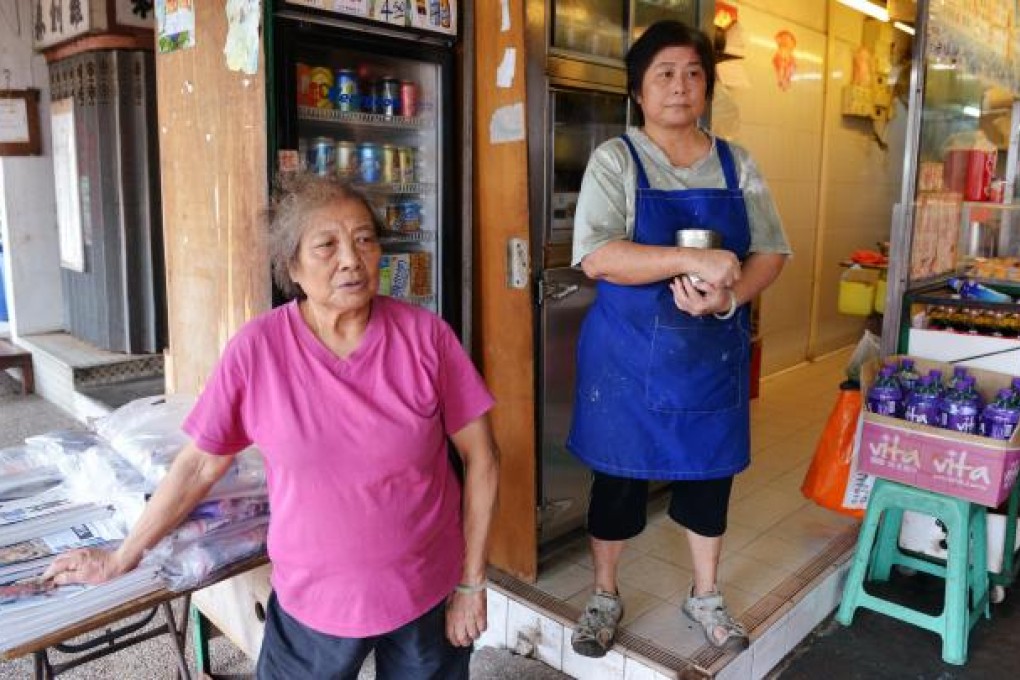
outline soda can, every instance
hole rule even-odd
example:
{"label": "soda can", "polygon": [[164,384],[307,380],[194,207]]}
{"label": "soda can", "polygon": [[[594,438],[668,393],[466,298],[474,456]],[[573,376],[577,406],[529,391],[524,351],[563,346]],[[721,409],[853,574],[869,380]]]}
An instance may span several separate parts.
{"label": "soda can", "polygon": [[401,231],[406,232],[416,232],[421,228],[422,216],[422,207],[420,203],[413,201],[407,201],[400,204],[401,212]]}
{"label": "soda can", "polygon": [[309,73],[310,85],[310,94],[308,100],[308,105],[320,108],[332,108],[333,104],[329,97],[334,84],[334,79],[332,71],[326,67],[315,67],[310,69]]}
{"label": "soda can", "polygon": [[335,148],[336,170],[338,177],[350,179],[355,177],[358,171],[358,149],[356,143],[349,141],[338,141]]}
{"label": "soda can", "polygon": [[400,172],[399,183],[411,183],[415,181],[415,150],[411,147],[400,147],[397,148]]}
{"label": "soda can", "polygon": [[384,222],[385,230],[393,232],[398,232],[402,230],[402,206],[398,203],[388,203],[385,208]]}
{"label": "soda can", "polygon": [[339,69],[336,73],[334,92],[334,101],[337,109],[344,112],[358,111],[360,107],[359,88],[356,73],[350,69]]}
{"label": "soda can", "polygon": [[300,138],[298,141],[299,170],[304,171],[308,169],[309,154],[310,146],[308,138]]}
{"label": "soda can", "polygon": [[334,167],[334,143],[332,139],[328,137],[317,137],[312,140],[309,150],[308,170],[317,175],[324,176],[332,174]]}
{"label": "soda can", "polygon": [[361,110],[366,113],[379,113],[378,105],[380,96],[380,89],[381,85],[380,81],[374,80],[364,80],[361,89],[362,94],[361,99]]}
{"label": "soda can", "polygon": [[361,181],[367,184],[373,184],[380,182],[381,170],[381,150],[378,144],[372,143],[361,143],[358,148],[358,175]]}
{"label": "soda can", "polygon": [[297,102],[299,106],[309,106],[310,95],[309,97],[311,83],[310,74],[311,68],[306,64],[299,62],[296,65],[296,86]]}
{"label": "soda can", "polygon": [[389,144],[382,145],[381,164],[381,169],[380,173],[382,182],[391,184],[400,182],[401,177],[398,157],[397,152],[397,147]]}
{"label": "soda can", "polygon": [[399,80],[388,76],[381,81],[380,95],[381,99],[378,103],[378,112],[389,117],[400,115],[401,95],[401,84]]}
{"label": "soda can", "polygon": [[402,81],[400,87],[400,103],[401,115],[410,117],[418,114],[418,89],[416,83],[409,81]]}

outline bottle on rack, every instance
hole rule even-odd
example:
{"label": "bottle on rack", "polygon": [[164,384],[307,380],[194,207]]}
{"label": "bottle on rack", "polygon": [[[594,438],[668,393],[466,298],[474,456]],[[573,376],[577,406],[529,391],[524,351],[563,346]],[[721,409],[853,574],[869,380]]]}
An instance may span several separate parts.
{"label": "bottle on rack", "polygon": [[894,375],[895,370],[894,366],[887,365],[882,367],[874,382],[868,390],[866,402],[869,412],[892,417],[899,417],[902,412],[903,394],[900,386]]}

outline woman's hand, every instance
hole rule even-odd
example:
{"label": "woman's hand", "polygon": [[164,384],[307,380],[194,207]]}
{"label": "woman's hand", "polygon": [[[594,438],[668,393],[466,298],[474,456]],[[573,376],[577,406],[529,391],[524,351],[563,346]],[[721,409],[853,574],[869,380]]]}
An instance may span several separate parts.
{"label": "woman's hand", "polygon": [[715,286],[703,281],[696,283],[687,275],[676,277],[671,281],[670,286],[674,301],[678,309],[696,317],[714,313],[723,314],[729,311],[730,303],[730,294],[727,288]]}
{"label": "woman's hand", "polygon": [[734,253],[728,250],[716,249],[697,250],[697,268],[689,272],[694,274],[703,281],[723,289],[732,287],[735,282],[741,277],[741,263]]}
{"label": "woman's hand", "polygon": [[454,646],[465,647],[469,646],[487,629],[487,618],[486,593],[484,589],[474,593],[466,593],[454,592],[447,601],[446,614],[446,636]]}
{"label": "woman's hand", "polygon": [[99,584],[124,574],[133,567],[122,563],[118,552],[99,548],[87,548],[72,551],[59,555],[41,576],[43,580],[52,580],[56,585],[77,584]]}

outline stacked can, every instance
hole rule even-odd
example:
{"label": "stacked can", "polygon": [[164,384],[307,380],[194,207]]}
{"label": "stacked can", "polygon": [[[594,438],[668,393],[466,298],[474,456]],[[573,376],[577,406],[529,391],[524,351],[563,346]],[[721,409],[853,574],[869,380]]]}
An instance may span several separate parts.
{"label": "stacked can", "polygon": [[381,150],[378,144],[365,142],[358,146],[358,175],[361,181],[367,184],[374,184],[380,181],[382,168],[381,157]]}
{"label": "stacked can", "polygon": [[359,87],[356,72],[350,69],[339,69],[336,73],[334,92],[334,101],[338,110],[346,112],[358,111],[361,105],[359,95]]}
{"label": "stacked can", "polygon": [[332,138],[328,137],[316,137],[312,141],[308,151],[308,168],[310,172],[320,176],[326,176],[334,173],[334,142]]}
{"label": "stacked can", "polygon": [[332,108],[333,106],[330,96],[334,83],[334,79],[332,71],[327,67],[314,67],[309,70],[309,81],[310,81],[307,105],[322,108]]}

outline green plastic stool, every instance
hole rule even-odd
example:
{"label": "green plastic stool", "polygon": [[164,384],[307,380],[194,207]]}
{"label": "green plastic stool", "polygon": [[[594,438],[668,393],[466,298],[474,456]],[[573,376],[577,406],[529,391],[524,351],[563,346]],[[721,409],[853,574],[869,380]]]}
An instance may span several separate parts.
{"label": "green plastic stool", "polygon": [[[986,508],[968,501],[877,478],[870,497],[854,558],[836,618],[842,625],[850,626],[857,607],[864,607],[939,634],[943,641],[942,659],[947,663],[959,665],[966,663],[969,633],[982,614],[989,619],[989,583],[987,569],[987,547]],[[865,581],[888,581],[893,564],[945,578],[945,602],[941,615],[933,616],[867,593],[864,588]],[[898,541],[904,509],[936,517],[946,526],[948,537],[948,555],[945,563],[911,556],[900,551]],[[960,540],[960,536],[969,536],[969,540]]]}

